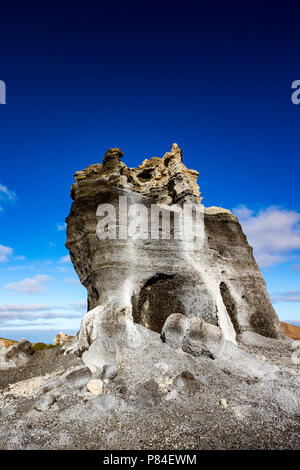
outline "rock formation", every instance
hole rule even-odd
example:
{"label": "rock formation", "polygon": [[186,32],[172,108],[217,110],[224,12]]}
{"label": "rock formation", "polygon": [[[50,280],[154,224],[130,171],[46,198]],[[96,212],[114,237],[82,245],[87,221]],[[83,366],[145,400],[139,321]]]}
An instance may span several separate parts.
{"label": "rock formation", "polygon": [[15,367],[19,367],[27,363],[31,355],[35,353],[31,343],[25,339],[18,342],[14,342],[7,348],[4,346],[0,347],[0,370],[3,370]]}
{"label": "rock formation", "polygon": [[66,335],[65,333],[61,332],[54,337],[53,344],[54,346],[66,344],[64,343],[72,343],[75,339],[76,341],[76,337],[72,335]]}
{"label": "rock formation", "polygon": [[[75,174],[75,182],[70,190],[73,202],[70,214],[67,219],[67,247],[77,274],[88,292],[88,312],[84,317],[79,335],[79,349],[85,350],[101,332],[110,337],[112,325],[123,335],[134,336],[134,322],[159,333],[169,315],[179,313],[188,317],[200,317],[206,322],[221,327],[225,340],[235,342],[236,335],[248,330],[273,338],[282,337],[279,321],[271,304],[261,272],[255,261],[252,248],[248,244],[237,218],[228,210],[216,207],[203,207],[197,182],[198,172],[186,168],[182,161],[182,153],[177,144],[173,144],[171,150],[161,158],[153,157],[145,161],[137,168],[128,168],[121,160],[123,154],[120,149],[114,148],[107,151],[101,164],[94,164]],[[150,209],[155,205],[162,213],[171,212],[174,207],[183,207],[185,203],[192,203],[202,210],[204,227],[201,243],[194,245],[186,243],[184,239],[175,239],[175,223],[171,216],[171,239],[154,238],[150,226]],[[97,235],[97,225],[108,205],[114,206],[116,217],[116,230],[109,238],[100,239]],[[137,215],[131,209],[136,203],[148,208],[148,214],[142,216],[143,239],[131,236],[127,229]],[[97,213],[99,204],[105,209]]]}
{"label": "rock formation", "polygon": [[[78,337],[74,339],[61,333],[55,337],[56,347],[32,351],[24,341],[0,350],[0,406],[0,449],[121,449],[248,449],[299,449],[300,343],[282,335],[277,317],[271,305],[262,276],[236,217],[224,209],[203,207],[196,181],[198,173],[183,166],[180,148],[174,144],[165,157],[146,160],[136,170],[121,164],[122,151],[113,148],[106,153],[102,164],[93,165],[75,175],[76,181],[72,188],[73,204],[68,220],[67,243],[75,269],[88,291],[89,310],[83,318]],[[181,222],[188,227],[196,220],[196,232],[182,230]],[[161,211],[161,223],[157,224],[157,208]],[[192,214],[185,209],[192,204]]]}

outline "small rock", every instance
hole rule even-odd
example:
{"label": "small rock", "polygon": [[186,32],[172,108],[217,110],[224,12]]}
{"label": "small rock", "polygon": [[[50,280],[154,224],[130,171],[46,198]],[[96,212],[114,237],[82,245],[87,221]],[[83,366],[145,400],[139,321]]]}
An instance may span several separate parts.
{"label": "small rock", "polygon": [[177,390],[180,394],[186,394],[189,396],[193,396],[198,392],[201,390],[201,386],[200,382],[196,379],[192,373],[186,370],[182,372],[183,373],[177,375],[174,380],[174,384]]}
{"label": "small rock", "polygon": [[47,394],[40,399],[39,402],[35,404],[34,408],[39,411],[46,411],[56,400],[56,396],[53,394]]}
{"label": "small rock", "polygon": [[81,367],[77,369],[76,369],[68,374],[65,378],[66,383],[70,388],[75,389],[82,389],[89,381],[92,375],[90,369],[87,367]]}
{"label": "small rock", "polygon": [[245,415],[241,408],[238,406],[236,406],[232,408],[233,413],[236,418],[237,419],[241,421],[245,419]]}
{"label": "small rock", "polygon": [[227,402],[225,398],[223,398],[220,400],[220,404],[226,409],[228,407]]}
{"label": "small rock", "polygon": [[176,399],[177,395],[177,391],[175,390],[170,391],[166,396],[165,399],[168,401]]}
{"label": "small rock", "polygon": [[98,379],[93,379],[89,381],[87,385],[87,389],[93,394],[96,395],[100,395],[102,392],[103,388],[103,384],[102,380]]}
{"label": "small rock", "polygon": [[113,365],[105,365],[103,368],[103,377],[106,379],[114,379],[118,374],[118,369]]}

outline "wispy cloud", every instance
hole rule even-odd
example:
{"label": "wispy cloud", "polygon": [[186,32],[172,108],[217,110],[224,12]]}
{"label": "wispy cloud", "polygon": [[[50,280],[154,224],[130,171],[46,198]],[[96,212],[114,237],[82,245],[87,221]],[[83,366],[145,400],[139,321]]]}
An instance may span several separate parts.
{"label": "wispy cloud", "polygon": [[6,324],[7,326],[7,322],[16,321],[22,321],[31,322],[35,321],[39,319],[48,320],[59,318],[66,319],[73,319],[82,317],[82,312],[78,312],[78,310],[71,306],[62,307],[56,306],[50,306],[39,304],[29,304],[25,305],[11,304],[2,304],[0,307],[0,321]]}
{"label": "wispy cloud", "polygon": [[254,254],[258,263],[263,267],[274,265],[291,260],[293,258],[295,251],[300,250],[300,213],[275,206],[263,209],[256,213],[248,208],[244,205],[241,205],[232,210],[239,219],[250,244],[254,249]]}
{"label": "wispy cloud", "polygon": [[70,263],[71,262],[70,257],[68,254],[60,258],[59,263],[64,264]]}
{"label": "wispy cloud", "polygon": [[1,245],[0,246],[0,263],[3,263],[8,261],[13,252],[13,249],[9,247]]}
{"label": "wispy cloud", "polygon": [[300,264],[295,264],[291,266],[291,269],[295,271],[300,270]]}
{"label": "wispy cloud", "polygon": [[18,256],[14,256],[13,259],[13,260],[18,261],[25,261],[27,258],[23,255],[16,255]]}
{"label": "wispy cloud", "polygon": [[44,284],[52,280],[51,276],[43,275],[37,275],[32,278],[27,278],[15,283],[8,284],[4,286],[5,289],[19,293],[26,294],[37,294],[45,291],[45,287]]}
{"label": "wispy cloud", "polygon": [[73,269],[69,255],[66,255],[59,258],[39,259],[28,259],[24,256],[20,255],[21,256],[11,257],[11,261],[15,260],[16,261],[26,261],[23,263],[20,262],[5,268],[11,271],[19,270],[30,271],[40,271],[45,270],[49,271],[50,270],[54,272],[58,270],[64,272],[69,272],[70,274],[74,273]]}
{"label": "wispy cloud", "polygon": [[1,184],[0,185],[0,211],[3,211],[3,205],[14,202],[16,199],[17,198],[16,193],[10,190],[5,186]]}
{"label": "wispy cloud", "polygon": [[57,231],[65,231],[67,226],[67,225],[66,223],[62,223],[62,224],[59,223],[56,225]]}
{"label": "wispy cloud", "polygon": [[76,285],[81,285],[81,284],[78,278],[65,278],[64,281],[66,283]]}
{"label": "wispy cloud", "polygon": [[272,294],[271,299],[273,303],[284,302],[300,302],[300,291],[294,290],[296,291],[290,290],[292,291],[280,292],[276,292]]}
{"label": "wispy cloud", "polygon": [[46,275],[36,275],[34,279],[38,281],[39,282],[48,282],[52,280],[53,280],[50,276]]}
{"label": "wispy cloud", "polygon": [[73,310],[86,311],[87,309],[87,302],[71,302],[71,308],[75,309]]}

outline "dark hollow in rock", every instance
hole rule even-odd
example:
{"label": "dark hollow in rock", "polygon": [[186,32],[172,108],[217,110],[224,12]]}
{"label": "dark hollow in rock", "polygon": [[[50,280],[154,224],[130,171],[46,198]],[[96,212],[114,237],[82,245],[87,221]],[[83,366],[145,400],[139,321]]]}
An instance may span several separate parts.
{"label": "dark hollow in rock", "polygon": [[236,333],[239,334],[241,333],[238,320],[237,310],[235,302],[227,286],[224,282],[220,282],[220,290],[222,298],[228,314],[230,318]]}
{"label": "dark hollow in rock", "polygon": [[180,312],[188,317],[195,316],[199,316],[208,322],[217,325],[218,321],[216,307],[209,297],[207,290],[196,274],[192,276],[188,274],[184,275],[180,274],[169,274],[159,273],[146,281],[140,291],[132,296],[132,311],[134,322],[142,325],[156,332],[160,333],[165,322],[169,315],[175,312]]}
{"label": "dark hollow in rock", "polygon": [[[133,313],[132,311],[134,322],[142,325],[158,333],[160,333],[167,317],[175,311],[185,312],[185,308],[179,294],[180,280],[174,275],[168,275],[160,273],[149,279],[142,288],[138,296],[132,296]],[[179,295],[175,295],[177,291]]]}

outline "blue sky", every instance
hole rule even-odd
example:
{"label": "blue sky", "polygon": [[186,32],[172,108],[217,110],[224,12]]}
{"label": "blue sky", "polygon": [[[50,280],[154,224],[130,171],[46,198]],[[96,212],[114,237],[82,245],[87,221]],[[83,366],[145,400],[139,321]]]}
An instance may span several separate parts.
{"label": "blue sky", "polygon": [[300,251],[299,146],[300,107],[291,102],[292,82],[300,78],[299,2],[260,2],[183,1],[63,1],[57,2],[7,2],[1,6],[0,57],[0,79],[6,82],[8,103],[0,107],[0,336],[51,341],[57,331],[77,331],[85,308],[86,294],[66,256],[64,221],[71,207],[69,192],[75,172],[100,161],[108,147],[120,147],[124,153],[124,162],[129,166],[135,166],[146,158],[163,155],[175,141],[183,148],[184,164],[199,171],[199,182],[204,204],[226,207],[237,213],[261,266],[278,315],[283,320],[300,321]]}

